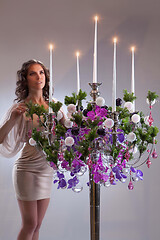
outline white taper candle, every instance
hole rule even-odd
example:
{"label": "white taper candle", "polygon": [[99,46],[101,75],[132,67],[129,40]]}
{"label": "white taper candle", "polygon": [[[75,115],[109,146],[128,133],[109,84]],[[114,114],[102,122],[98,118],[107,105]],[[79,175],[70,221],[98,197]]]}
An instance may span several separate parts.
{"label": "white taper candle", "polygon": [[[135,47],[131,47],[132,57],[132,70],[131,85],[131,93],[134,93],[135,96],[135,57],[134,59],[135,55],[134,57],[135,49]],[[133,113],[135,110],[135,101],[134,99],[133,106]]]}
{"label": "white taper candle", "polygon": [[[53,78],[52,71],[52,65],[53,51],[53,46],[51,43],[49,47],[50,49],[50,75],[49,90],[49,102],[52,102],[52,90],[53,88],[52,83],[53,79],[51,78]],[[49,107],[49,113],[53,112],[52,111],[51,107]]]}
{"label": "white taper candle", "polygon": [[115,37],[113,41],[114,45],[114,49],[113,60],[113,78],[112,93],[112,112],[116,111],[116,46],[117,40]]}
{"label": "white taper candle", "polygon": [[95,16],[94,20],[95,18],[95,28],[94,43],[94,48],[93,63],[93,83],[97,83],[97,30],[98,16]]}
{"label": "white taper candle", "polygon": [[79,93],[80,87],[80,77],[79,64],[79,59],[80,53],[78,52],[76,52],[77,62],[77,95]]}

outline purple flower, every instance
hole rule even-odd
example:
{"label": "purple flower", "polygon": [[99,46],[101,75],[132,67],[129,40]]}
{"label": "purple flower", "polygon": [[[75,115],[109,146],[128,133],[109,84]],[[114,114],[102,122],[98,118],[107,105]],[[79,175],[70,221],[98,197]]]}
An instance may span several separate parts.
{"label": "purple flower", "polygon": [[143,180],[143,172],[141,170],[137,170],[136,168],[131,167],[130,170],[137,175],[135,176],[137,177],[141,180]]}
{"label": "purple flower", "polygon": [[70,169],[69,163],[65,160],[63,160],[61,164],[61,167],[67,170],[71,170]]}
{"label": "purple flower", "polygon": [[111,170],[117,175],[115,175],[118,180],[121,180],[123,178],[127,178],[127,176],[122,173],[118,165],[116,166]]}
{"label": "purple flower", "polygon": [[73,178],[68,180],[68,189],[69,189],[76,186],[79,182],[78,178],[76,176]]}
{"label": "purple flower", "polygon": [[57,175],[58,179],[54,180],[53,184],[54,182],[54,184],[58,182],[58,186],[57,189],[62,188],[62,189],[66,187],[67,185],[66,180],[64,178],[64,174],[59,172],[60,171],[57,171]]}
{"label": "purple flower", "polygon": [[87,113],[87,117],[91,119],[92,120],[96,119],[95,118],[95,112],[94,111],[90,111]]}
{"label": "purple flower", "polygon": [[50,162],[50,166],[55,170],[57,170],[57,167],[55,163],[54,162]]}
{"label": "purple flower", "polygon": [[95,111],[96,115],[102,117],[102,118],[107,116],[108,111],[107,110],[107,109],[99,107],[100,106],[96,106],[96,110]]}

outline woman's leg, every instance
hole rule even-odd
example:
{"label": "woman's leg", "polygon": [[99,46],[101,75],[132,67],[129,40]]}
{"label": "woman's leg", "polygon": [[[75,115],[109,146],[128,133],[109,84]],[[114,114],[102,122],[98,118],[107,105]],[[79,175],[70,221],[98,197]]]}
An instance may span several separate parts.
{"label": "woman's leg", "polygon": [[32,240],[38,240],[39,238],[39,230],[43,219],[45,215],[46,211],[47,210],[50,199],[48,198],[49,199],[45,199],[39,200],[37,202],[37,226],[34,232]]}
{"label": "woman's leg", "polygon": [[33,235],[35,230],[37,226],[37,201],[26,201],[18,200],[19,207],[21,214],[22,222],[22,226],[18,236],[17,240],[32,240]]}

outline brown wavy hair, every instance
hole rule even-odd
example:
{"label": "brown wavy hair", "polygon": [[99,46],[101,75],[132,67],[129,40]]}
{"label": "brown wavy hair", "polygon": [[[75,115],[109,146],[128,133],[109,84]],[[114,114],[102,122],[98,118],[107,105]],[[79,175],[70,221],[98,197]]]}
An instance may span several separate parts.
{"label": "brown wavy hair", "polygon": [[39,64],[43,68],[45,75],[45,85],[43,89],[43,96],[46,102],[49,98],[49,79],[50,81],[49,71],[44,65],[42,62],[38,61],[33,59],[34,60],[30,60],[24,63],[23,64],[21,69],[17,71],[17,77],[16,88],[15,93],[17,97],[15,100],[15,101],[19,102],[27,98],[29,91],[27,81],[27,76],[29,67],[34,64]]}

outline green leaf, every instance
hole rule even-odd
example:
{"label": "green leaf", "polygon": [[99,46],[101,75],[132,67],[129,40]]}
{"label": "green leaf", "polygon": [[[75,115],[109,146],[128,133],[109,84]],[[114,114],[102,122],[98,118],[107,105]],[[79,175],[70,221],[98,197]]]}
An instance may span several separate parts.
{"label": "green leaf", "polygon": [[134,93],[130,93],[125,89],[124,91],[123,89],[124,97],[123,95],[123,100],[126,102],[133,102],[136,98],[136,96],[134,96]]}
{"label": "green leaf", "polygon": [[151,92],[149,89],[147,97],[150,104],[151,104],[151,102],[155,100],[159,97],[156,93],[157,92]]}
{"label": "green leaf", "polygon": [[65,96],[65,97],[64,101],[65,105],[69,106],[67,105],[72,104],[76,105],[77,99],[76,93],[72,93],[72,96],[71,97]]}
{"label": "green leaf", "polygon": [[53,111],[56,115],[57,116],[58,111],[59,111],[63,104],[59,101],[55,102],[50,102],[49,105],[52,109]]}

